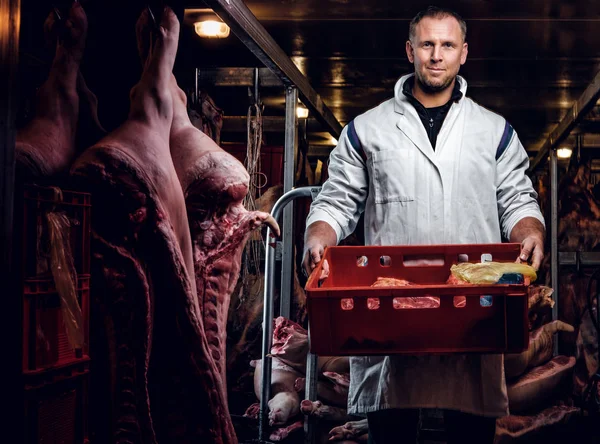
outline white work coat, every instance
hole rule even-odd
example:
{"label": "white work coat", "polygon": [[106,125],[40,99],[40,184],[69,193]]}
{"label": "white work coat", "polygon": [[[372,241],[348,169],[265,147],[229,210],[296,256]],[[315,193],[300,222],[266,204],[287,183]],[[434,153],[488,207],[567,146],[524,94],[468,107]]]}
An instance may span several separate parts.
{"label": "white work coat", "polygon": [[[359,116],[343,130],[337,147],[332,151],[329,162],[329,178],[313,203],[307,221],[307,226],[316,221],[325,221],[335,230],[338,242],[353,233],[361,213],[365,212],[365,238],[367,245],[498,243],[508,238],[515,224],[524,217],[532,216],[544,223],[530,179],[525,174],[529,164],[528,157],[516,134],[503,118],[465,97],[452,104],[440,130],[434,151],[416,110],[401,91],[408,76],[401,77],[395,87],[395,97]],[[445,408],[491,417],[508,415],[508,404],[502,354],[495,355],[395,356],[352,357],[348,406],[348,414],[361,414],[387,408]],[[466,80],[458,76],[463,97],[467,88]]]}

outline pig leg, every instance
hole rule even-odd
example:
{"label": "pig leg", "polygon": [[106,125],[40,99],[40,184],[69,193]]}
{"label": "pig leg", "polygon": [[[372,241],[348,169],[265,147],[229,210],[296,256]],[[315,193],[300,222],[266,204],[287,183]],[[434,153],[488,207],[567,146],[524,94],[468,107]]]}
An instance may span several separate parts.
{"label": "pig leg", "polygon": [[518,377],[528,369],[544,364],[552,358],[553,346],[553,335],[559,331],[574,332],[574,327],[561,321],[553,321],[532,332],[530,336],[529,345],[527,350],[519,354],[509,354],[505,355],[505,373],[508,378]]}
{"label": "pig leg", "polygon": [[77,77],[84,50],[88,24],[86,15],[80,3],[75,1],[60,24],[54,12],[49,15],[44,25],[47,32],[59,33],[60,37],[57,41],[55,54],[47,81],[39,88],[36,115],[27,126],[17,132],[15,156],[18,168],[23,175],[37,177],[48,177],[67,172],[76,155],[75,138],[80,104],[77,92]]}
{"label": "pig leg", "polygon": [[[336,384],[333,388],[332,385],[323,381],[317,381],[317,398],[329,404],[342,407],[347,405],[348,389]],[[303,392],[305,389],[305,378],[300,377],[295,380],[294,389],[298,392]]]}
{"label": "pig leg", "polygon": [[80,102],[79,121],[77,132],[77,147],[86,148],[92,145],[101,139],[106,133],[100,122],[98,115],[98,101],[96,95],[89,89],[80,70],[77,77],[77,91]]}
{"label": "pig leg", "polygon": [[321,419],[335,421],[346,421],[348,417],[346,409],[325,405],[320,401],[303,400],[300,405],[300,409],[304,415],[317,417]]}
{"label": "pig leg", "polygon": [[260,403],[253,403],[252,405],[247,408],[243,416],[245,417],[249,417],[257,420],[260,412]]}
{"label": "pig leg", "polygon": [[285,428],[280,428],[272,432],[269,439],[276,442],[281,441],[289,436],[292,432],[303,429],[303,425],[302,421],[298,421]]}
{"label": "pig leg", "polygon": [[279,234],[278,226],[271,216],[262,212],[248,212],[241,204],[247,193],[249,177],[242,164],[223,150],[211,139],[192,125],[188,116],[185,93],[178,87],[175,77],[171,77],[170,87],[173,99],[174,114],[170,136],[171,156],[185,196],[189,221],[189,230],[192,234],[195,281],[200,309],[211,353],[223,381],[225,381],[226,351],[226,328],[230,299],[240,273],[242,251],[251,231],[265,224],[270,225],[275,233]]}
{"label": "pig leg", "polygon": [[366,418],[358,421],[353,421],[345,423],[344,425],[333,428],[329,433],[329,441],[353,440],[357,440],[368,432],[368,423]]}
{"label": "pig leg", "polygon": [[349,373],[345,374],[338,373],[330,371],[326,371],[328,372],[323,372],[323,376],[324,376],[334,383],[334,386],[338,386],[343,388],[347,391],[349,389],[350,379]]}

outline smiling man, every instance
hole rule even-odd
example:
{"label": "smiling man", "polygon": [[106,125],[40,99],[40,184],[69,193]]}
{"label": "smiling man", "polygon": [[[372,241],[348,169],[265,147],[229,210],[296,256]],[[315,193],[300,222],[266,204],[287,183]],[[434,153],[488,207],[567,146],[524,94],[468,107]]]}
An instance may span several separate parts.
{"label": "smiling man", "polygon": [[[412,20],[406,45],[407,58],[414,66],[414,73],[401,77],[395,87],[393,98],[357,117],[345,127],[329,162],[329,177],[312,205],[307,221],[303,267],[310,273],[321,259],[325,247],[336,244],[354,231],[360,216],[364,212],[366,245],[451,244],[500,243],[503,239],[522,244],[518,261],[529,262],[537,269],[543,257],[544,223],[530,179],[525,174],[529,164],[528,157],[513,128],[504,118],[482,107],[466,96],[467,82],[457,74],[467,59],[466,23],[453,11],[430,7]],[[348,414],[367,414],[371,442],[378,444],[416,443],[421,408],[443,408],[448,443],[493,443],[496,418],[509,414],[502,355],[455,354],[443,356],[374,356],[352,357]]]}

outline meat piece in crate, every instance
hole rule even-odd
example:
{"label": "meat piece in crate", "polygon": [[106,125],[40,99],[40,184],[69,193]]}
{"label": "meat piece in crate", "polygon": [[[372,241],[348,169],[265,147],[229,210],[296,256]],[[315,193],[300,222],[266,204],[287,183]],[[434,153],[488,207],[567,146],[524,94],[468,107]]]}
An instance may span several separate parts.
{"label": "meat piece in crate", "polygon": [[[21,258],[24,279],[46,277],[51,275],[51,262],[52,248],[63,248],[72,255],[75,271],[79,274],[89,274],[90,260],[90,239],[91,227],[90,223],[91,203],[91,195],[87,193],[63,190],[57,187],[44,187],[33,185],[25,185],[24,190],[24,200],[18,204],[22,206],[21,216],[23,221],[18,221],[19,213],[17,213],[17,226],[22,232]],[[50,213],[64,214],[68,223],[68,246],[52,245],[50,240],[51,236],[48,217]]]}
{"label": "meat piece in crate", "polygon": [[[64,321],[63,310],[61,306],[61,298],[52,279],[29,279],[24,282],[23,293],[23,321],[22,325],[23,353],[23,373],[30,373],[40,372],[47,368],[71,362],[82,359],[88,355],[89,335],[89,305],[90,279],[88,275],[80,275],[77,279],[76,287],[77,301],[81,312],[80,325],[73,325],[74,328],[80,329],[79,333],[82,340],[81,347],[74,347]],[[71,322],[75,321],[71,317]]]}
{"label": "meat piece in crate", "polygon": [[[520,244],[482,244],[476,245],[385,246],[348,246],[327,248],[322,261],[310,276],[306,286],[311,352],[325,356],[347,355],[427,354],[448,353],[514,353],[526,350],[528,343],[527,302],[527,286],[523,284],[459,285],[448,283],[452,265],[462,262],[478,263],[483,261],[514,262],[520,251]],[[402,282],[402,286],[371,286],[383,278]],[[323,281],[319,280],[325,259],[329,266],[329,275]]]}
{"label": "meat piece in crate", "polygon": [[37,375],[31,376],[25,376],[25,381],[23,401],[24,427],[22,434],[22,443],[29,444],[52,443],[61,444],[83,444],[88,443],[88,396],[89,372],[87,359],[77,363],[45,371]]}

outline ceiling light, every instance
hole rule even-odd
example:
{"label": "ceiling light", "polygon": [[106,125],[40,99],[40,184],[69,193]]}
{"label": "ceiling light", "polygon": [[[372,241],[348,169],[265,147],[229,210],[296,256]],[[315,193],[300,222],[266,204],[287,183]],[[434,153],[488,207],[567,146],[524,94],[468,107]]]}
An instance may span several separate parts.
{"label": "ceiling light", "polygon": [[297,106],[296,110],[298,119],[299,118],[307,118],[309,113],[308,109],[304,107],[300,106]]}
{"label": "ceiling light", "polygon": [[230,30],[227,24],[214,20],[205,20],[205,21],[194,22],[195,31],[200,37],[213,38],[225,38],[229,36]]}
{"label": "ceiling light", "polygon": [[572,153],[572,149],[567,147],[562,147],[557,150],[557,157],[561,159],[567,159],[571,157]]}

